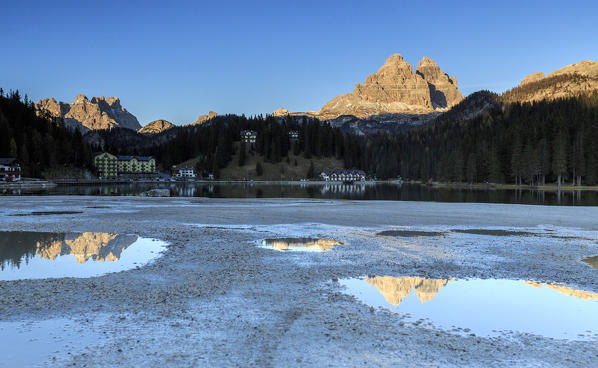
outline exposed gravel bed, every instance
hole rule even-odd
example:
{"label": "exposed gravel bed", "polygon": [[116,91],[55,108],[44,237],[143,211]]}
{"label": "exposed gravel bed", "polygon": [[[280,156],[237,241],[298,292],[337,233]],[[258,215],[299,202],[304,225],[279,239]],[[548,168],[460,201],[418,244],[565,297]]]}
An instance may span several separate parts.
{"label": "exposed gravel bed", "polygon": [[[131,234],[164,240],[171,244],[161,257],[141,268],[92,278],[0,281],[0,323],[41,321],[60,317],[76,322],[82,332],[100,336],[91,343],[73,340],[61,346],[39,365],[103,367],[258,366],[270,367],[321,366],[434,366],[589,366],[598,361],[597,341],[564,341],[513,332],[491,338],[454,333],[406,322],[399,314],[383,309],[373,309],[345,293],[337,279],[368,275],[413,276],[441,279],[456,278],[502,278],[557,283],[598,293],[598,271],[581,260],[598,254],[598,208],[417,202],[296,200],[288,199],[231,199],[96,197],[0,197],[0,231],[16,230],[66,232],[101,232]],[[281,252],[259,247],[261,239],[276,237],[324,237],[342,241],[344,245],[325,252]],[[411,236],[406,238],[375,235],[383,231],[436,232],[444,237]],[[39,212],[67,211],[82,212],[57,216],[8,216],[32,211]],[[513,236],[494,236],[480,242],[480,228],[489,236],[511,231]],[[466,233],[450,233],[457,228]]]}

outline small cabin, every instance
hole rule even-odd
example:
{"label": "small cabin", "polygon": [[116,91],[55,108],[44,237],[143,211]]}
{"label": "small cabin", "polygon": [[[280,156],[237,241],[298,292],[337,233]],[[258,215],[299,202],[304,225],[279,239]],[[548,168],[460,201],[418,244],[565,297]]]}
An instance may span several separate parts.
{"label": "small cabin", "polygon": [[12,182],[21,180],[21,167],[18,160],[15,158],[0,158],[0,181]]}

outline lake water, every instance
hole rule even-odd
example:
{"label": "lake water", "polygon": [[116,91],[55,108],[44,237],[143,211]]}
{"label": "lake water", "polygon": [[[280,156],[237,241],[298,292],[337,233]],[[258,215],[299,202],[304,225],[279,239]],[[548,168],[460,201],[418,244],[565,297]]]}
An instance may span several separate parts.
{"label": "lake water", "polygon": [[294,183],[286,184],[258,183],[130,183],[128,184],[117,184],[74,186],[58,186],[52,189],[32,190],[5,189],[0,191],[3,195],[25,195],[29,194],[46,195],[81,195],[104,196],[122,196],[135,195],[148,190],[158,188],[170,190],[171,196],[225,198],[306,198],[329,199],[419,201],[497,203],[543,204],[548,205],[579,205],[594,206],[598,205],[598,191],[563,191],[559,192],[532,190],[499,190],[442,188],[420,185],[381,183],[377,184],[365,183],[344,184],[340,183]]}
{"label": "lake water", "polygon": [[432,326],[462,334],[474,334],[484,336],[496,336],[502,331],[514,331],[535,334],[559,339],[582,340],[598,340],[598,294],[555,284],[543,284],[532,281],[496,279],[473,279],[469,280],[441,279],[431,279],[416,277],[397,277],[383,276],[340,280],[346,291],[363,302],[377,308],[381,307],[403,315],[412,323]]}
{"label": "lake water", "polygon": [[69,277],[90,277],[129,269],[144,265],[161,254],[166,248],[166,243],[155,239],[143,238],[133,235],[125,235],[87,232],[81,233],[59,233],[16,231],[5,231],[0,233],[0,280],[35,279]]}

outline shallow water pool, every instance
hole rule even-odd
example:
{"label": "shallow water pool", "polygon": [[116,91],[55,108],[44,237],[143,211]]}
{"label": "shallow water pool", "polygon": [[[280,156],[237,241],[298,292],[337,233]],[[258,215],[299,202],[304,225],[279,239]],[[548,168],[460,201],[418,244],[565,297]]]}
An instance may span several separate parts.
{"label": "shallow water pool", "polygon": [[426,320],[436,327],[461,333],[473,333],[477,335],[488,336],[498,335],[503,331],[513,331],[535,334],[560,339],[585,340],[598,338],[598,293],[574,289],[563,285],[501,279],[473,279],[467,280],[445,279],[431,279],[416,277],[397,277],[383,276],[340,280],[346,291],[368,305],[385,308],[404,315],[411,321]]}
{"label": "shallow water pool", "polygon": [[145,264],[157,257],[166,249],[166,243],[155,239],[143,238],[133,235],[86,232],[82,233],[60,233],[17,231],[0,232],[0,280],[36,279],[70,277],[91,277],[134,268]]}

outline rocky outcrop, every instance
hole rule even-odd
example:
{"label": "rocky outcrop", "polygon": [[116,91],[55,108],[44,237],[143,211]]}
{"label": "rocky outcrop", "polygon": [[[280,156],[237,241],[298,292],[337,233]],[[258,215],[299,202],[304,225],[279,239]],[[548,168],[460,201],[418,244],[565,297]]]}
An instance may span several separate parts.
{"label": "rocky outcrop", "polygon": [[279,117],[291,115],[290,114],[288,110],[281,107],[281,108],[278,109],[274,111],[272,115],[276,117]]}
{"label": "rocky outcrop", "polygon": [[217,112],[211,111],[206,115],[200,115],[197,120],[193,123],[189,124],[190,125],[199,125],[204,123],[214,118],[219,114],[215,113]]}
{"label": "rocky outcrop", "polygon": [[460,102],[463,98],[457,87],[457,80],[443,72],[433,60],[424,57],[418,65],[416,74],[413,69],[398,53],[388,58],[385,64],[374,74],[367,77],[363,85],[358,83],[352,93],[338,96],[326,104],[315,115],[322,120],[333,119],[343,115],[351,115],[362,119],[381,114],[427,114],[445,110]]}
{"label": "rocky outcrop", "polygon": [[131,129],[137,131],[141,126],[136,117],[121,106],[120,101],[117,97],[94,97],[90,100],[84,95],[80,94],[76,98],[74,102],[70,104],[62,102],[58,102],[53,98],[39,100],[36,106],[39,114],[46,114],[52,117],[62,119],[66,126],[79,129],[83,131],[111,129],[117,127]]}
{"label": "rocky outcrop", "polygon": [[570,74],[574,74],[591,77],[598,77],[598,61],[586,60],[574,64],[568,65],[551,73],[546,77],[551,77],[559,75]]}
{"label": "rocky outcrop", "polygon": [[506,102],[535,102],[543,100],[552,100],[560,98],[568,98],[591,93],[598,90],[598,61],[587,60],[566,66],[551,73],[546,76],[541,72],[534,73],[524,78],[520,85],[504,93],[500,98]]}
{"label": "rocky outcrop", "polygon": [[429,58],[424,56],[416,68],[417,74],[421,76],[428,84],[432,105],[434,109],[444,109],[448,107],[451,107],[463,100],[463,96],[458,90],[457,82],[456,78],[450,76],[442,71],[435,62]]}
{"label": "rocky outcrop", "polygon": [[533,73],[527,76],[521,81],[520,85],[522,86],[526,84],[532,83],[544,78],[545,78],[545,76],[543,72],[535,72],[537,73]]}
{"label": "rocky outcrop", "polygon": [[149,123],[137,131],[140,133],[145,134],[157,134],[165,131],[174,127],[175,127],[175,125],[165,120],[156,120]]}

